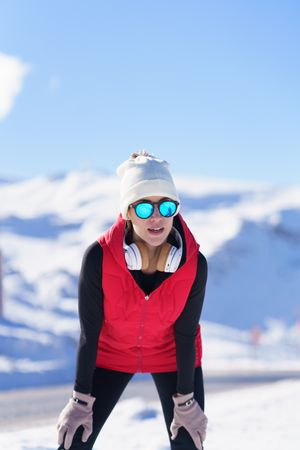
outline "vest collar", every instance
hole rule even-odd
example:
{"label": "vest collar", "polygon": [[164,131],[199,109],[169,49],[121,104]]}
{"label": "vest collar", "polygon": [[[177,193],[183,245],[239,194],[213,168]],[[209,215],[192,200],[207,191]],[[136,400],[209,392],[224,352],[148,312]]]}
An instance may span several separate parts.
{"label": "vest collar", "polygon": [[[100,245],[107,245],[110,249],[115,259],[120,266],[126,270],[127,268],[123,250],[123,241],[125,230],[126,222],[120,213],[117,220],[113,226],[99,239]],[[180,213],[174,217],[174,221],[173,225],[181,232],[183,231],[183,243],[185,250],[185,262],[189,260],[195,253],[199,251],[199,245],[196,241],[194,237]]]}

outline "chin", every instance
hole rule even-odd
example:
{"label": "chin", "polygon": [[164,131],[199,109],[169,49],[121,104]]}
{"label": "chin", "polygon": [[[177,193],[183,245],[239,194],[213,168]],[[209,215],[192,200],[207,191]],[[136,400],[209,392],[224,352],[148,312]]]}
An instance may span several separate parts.
{"label": "chin", "polygon": [[153,238],[151,239],[146,239],[146,242],[150,245],[157,247],[161,245],[166,242],[167,238],[167,235],[163,237],[162,236],[158,239]]}

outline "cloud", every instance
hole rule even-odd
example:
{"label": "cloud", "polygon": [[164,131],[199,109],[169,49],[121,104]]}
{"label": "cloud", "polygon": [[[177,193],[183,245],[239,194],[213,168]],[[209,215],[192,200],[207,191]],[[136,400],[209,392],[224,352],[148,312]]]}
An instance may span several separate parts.
{"label": "cloud", "polygon": [[30,66],[22,62],[16,57],[11,56],[0,52],[0,120],[2,120],[9,114],[13,107],[17,96],[20,92],[22,88],[24,78],[30,70]]}

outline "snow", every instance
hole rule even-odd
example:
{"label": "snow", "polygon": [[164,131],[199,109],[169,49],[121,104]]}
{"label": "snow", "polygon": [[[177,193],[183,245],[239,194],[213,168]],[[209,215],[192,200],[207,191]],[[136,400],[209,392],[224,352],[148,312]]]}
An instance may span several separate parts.
{"label": "snow", "polygon": [[[205,373],[215,376],[232,375],[244,376],[280,374],[299,376],[300,370],[300,231],[300,186],[277,187],[266,183],[255,183],[176,176],[176,182],[182,202],[182,214],[200,244],[201,250],[208,260],[209,275],[201,321],[204,353],[203,362]],[[80,266],[84,250],[115,221],[119,211],[117,177],[89,170],[56,177],[41,176],[28,180],[6,182],[0,185],[0,249],[3,255],[4,281],[4,316],[0,318],[0,390],[68,383],[73,382],[79,329],[77,310],[77,289]],[[212,450],[283,449],[298,450],[300,441],[298,413],[296,407],[300,400],[300,381],[285,381],[228,392],[206,394],[206,412],[209,418],[208,435],[205,448]],[[157,402],[147,402],[140,397],[119,402],[94,449],[110,449],[122,443],[123,450],[167,450],[169,446],[160,407]],[[1,450],[48,450],[56,448],[56,431],[54,422],[46,426],[0,434]]]}
{"label": "snow", "polygon": [[[210,450],[264,450],[268,448],[275,450],[298,450],[300,439],[300,421],[298,407],[300,400],[300,381],[287,380],[265,385],[206,395],[206,413],[209,419],[207,435],[204,447]],[[160,406],[157,401],[147,402],[140,398],[133,398],[119,402],[104,427],[94,447],[95,450],[118,448],[121,444],[123,450],[169,450],[168,439]],[[57,448],[55,423],[51,422],[46,426],[1,433],[0,438],[2,450],[52,450]]]}
{"label": "snow", "polygon": [[[300,281],[300,186],[279,187],[264,183],[255,183],[177,176],[176,181],[182,202],[182,214],[200,243],[200,248],[208,260],[209,270],[205,301],[201,319],[204,344],[204,363],[209,371],[226,370],[299,370],[300,330],[300,305],[299,301]],[[84,250],[115,221],[119,211],[118,196],[118,181],[116,176],[94,171],[80,171],[54,177],[41,176],[26,180],[8,182],[0,185],[0,248],[3,255],[4,289],[4,317],[0,318],[0,389],[72,382],[79,331],[77,308],[78,275]]]}
{"label": "snow", "polygon": [[206,369],[211,372],[225,371],[229,372],[232,371],[247,374],[252,374],[258,372],[272,373],[277,371],[286,372],[296,371],[300,372],[300,362],[299,358],[300,350],[300,328],[298,324],[291,327],[286,327],[281,321],[273,320],[268,321],[268,328],[264,331],[258,328],[250,330],[239,330],[222,325],[208,322],[204,322],[202,329],[202,338],[204,342],[204,359],[203,363]]}

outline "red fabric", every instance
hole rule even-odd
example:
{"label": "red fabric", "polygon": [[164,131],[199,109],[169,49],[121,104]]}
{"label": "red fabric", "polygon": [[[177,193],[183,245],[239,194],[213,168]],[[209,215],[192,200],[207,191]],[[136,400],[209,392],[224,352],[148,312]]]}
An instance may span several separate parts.
{"label": "red fabric", "polygon": [[[98,240],[103,250],[102,284],[104,296],[104,320],[99,339],[96,366],[130,373],[143,372],[151,372],[176,371],[176,351],[173,327],[174,323],[183,310],[196,275],[199,246],[181,216],[179,216],[184,231],[186,246],[186,262],[147,297],[143,291],[137,284],[127,268],[123,250],[123,242],[125,222],[120,215],[116,223]],[[201,365],[202,352],[200,327],[199,325],[196,340],[196,354],[195,367]]]}

